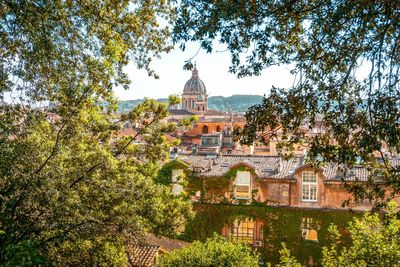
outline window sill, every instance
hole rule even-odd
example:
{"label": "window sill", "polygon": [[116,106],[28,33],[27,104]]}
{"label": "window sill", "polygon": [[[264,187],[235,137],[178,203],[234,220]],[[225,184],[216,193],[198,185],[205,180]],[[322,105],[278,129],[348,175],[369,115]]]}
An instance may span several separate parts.
{"label": "window sill", "polygon": [[234,199],[239,200],[249,200],[252,198],[248,197],[234,197]]}
{"label": "window sill", "polygon": [[307,202],[316,203],[319,201],[317,200],[303,200],[302,198],[301,202]]}

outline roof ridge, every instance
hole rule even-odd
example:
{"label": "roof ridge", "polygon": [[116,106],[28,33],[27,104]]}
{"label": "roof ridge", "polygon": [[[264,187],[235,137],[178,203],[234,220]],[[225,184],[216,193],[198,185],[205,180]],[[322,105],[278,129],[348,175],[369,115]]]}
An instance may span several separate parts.
{"label": "roof ridge", "polygon": [[[284,157],[276,155],[250,155],[252,154],[240,155],[231,154],[229,155],[224,154],[222,155],[218,155],[218,159],[220,157],[237,157],[235,158],[242,157],[246,157],[253,158],[257,157],[266,158],[284,158]],[[200,156],[206,156],[206,154],[192,154],[178,153],[178,155],[183,155]],[[304,158],[304,156],[297,156],[297,155],[294,157],[290,159],[297,158]]]}

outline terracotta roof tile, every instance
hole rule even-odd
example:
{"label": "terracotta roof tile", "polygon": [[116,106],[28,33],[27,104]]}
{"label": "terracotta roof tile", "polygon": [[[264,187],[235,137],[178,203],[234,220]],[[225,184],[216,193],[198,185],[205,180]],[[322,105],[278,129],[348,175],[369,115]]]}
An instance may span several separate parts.
{"label": "terracotta roof tile", "polygon": [[210,109],[208,109],[205,115],[210,115],[208,116],[217,115],[224,115],[224,113],[216,110]]}
{"label": "terracotta roof tile", "polygon": [[119,137],[134,136],[137,132],[131,128],[124,128],[126,129],[122,129],[116,132],[116,135]]}
{"label": "terracotta roof tile", "polygon": [[170,115],[174,115],[177,116],[181,115],[181,116],[185,115],[190,116],[196,114],[193,112],[191,112],[185,109],[170,109],[169,112]]}
{"label": "terracotta roof tile", "polygon": [[[219,177],[224,176],[233,166],[240,164],[244,164],[249,166],[254,169],[256,174],[261,178],[266,179],[294,179],[293,174],[299,168],[305,166],[304,157],[301,156],[286,160],[278,156],[241,155],[221,155],[212,157],[204,155],[192,154],[180,154],[179,158],[191,165],[195,171],[197,171],[199,176],[210,177]],[[366,168],[356,166],[350,169],[350,171],[345,176],[340,172],[339,164],[329,164],[321,169],[327,181],[342,181],[342,179],[349,181],[367,181],[370,174]],[[393,166],[400,166],[400,158],[393,158],[391,161]]]}
{"label": "terracotta roof tile", "polygon": [[145,267],[154,266],[155,257],[156,257],[158,252],[160,248],[160,246],[156,245],[142,245],[136,244],[129,247],[128,260],[129,266],[136,267]]}
{"label": "terracotta roof tile", "polygon": [[146,243],[152,245],[156,245],[160,247],[160,249],[170,252],[176,249],[179,249],[186,246],[190,244],[190,243],[180,240],[170,238],[163,236],[156,236],[152,234],[148,234],[146,238]]}
{"label": "terracotta roof tile", "polygon": [[253,167],[258,176],[262,178],[289,179],[291,178],[294,171],[303,160],[299,158],[296,158],[288,160],[284,160],[277,156],[257,156],[235,155],[225,155],[216,157],[212,159],[202,155],[181,154],[180,158],[192,166],[196,169],[202,170],[200,175],[203,176],[216,177],[225,175],[234,165],[243,163]]}

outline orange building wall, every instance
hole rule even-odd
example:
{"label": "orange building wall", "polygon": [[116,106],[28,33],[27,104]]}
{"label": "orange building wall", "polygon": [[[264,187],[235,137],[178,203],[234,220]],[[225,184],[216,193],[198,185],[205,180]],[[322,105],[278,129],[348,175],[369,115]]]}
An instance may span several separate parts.
{"label": "orange building wall", "polygon": [[236,122],[232,124],[231,122],[197,122],[192,129],[185,132],[186,135],[194,135],[192,136],[204,134],[203,133],[203,127],[206,126],[208,127],[208,133],[217,133],[217,127],[219,126],[221,130],[220,132],[224,130],[225,127],[232,127],[231,132],[236,127],[243,127],[245,123],[243,122]]}
{"label": "orange building wall", "polygon": [[[301,201],[301,176],[303,171],[314,171],[311,167],[300,168],[295,174],[295,180],[275,180],[271,179],[267,180],[260,180],[252,176],[251,188],[255,192],[253,200],[273,206],[286,206],[302,208],[344,209],[349,207],[342,207],[343,202],[350,199],[350,208],[358,210],[367,210],[372,208],[372,204],[367,201],[355,204],[350,193],[348,193],[341,182],[324,181],[323,173],[317,173],[317,201],[313,202]],[[226,188],[212,189],[205,186],[206,192],[204,201],[206,202],[217,203],[223,200],[233,204],[237,202],[233,197],[233,184],[231,183]],[[393,199],[400,204],[400,196]],[[226,179],[223,177],[215,178],[214,179]],[[388,198],[390,193],[389,191],[387,196]],[[210,179],[206,177],[205,180]]]}

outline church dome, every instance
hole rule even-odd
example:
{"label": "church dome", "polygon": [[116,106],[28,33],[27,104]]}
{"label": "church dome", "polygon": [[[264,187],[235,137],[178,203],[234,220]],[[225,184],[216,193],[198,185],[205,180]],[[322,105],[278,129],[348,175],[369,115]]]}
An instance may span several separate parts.
{"label": "church dome", "polygon": [[186,83],[184,87],[183,94],[204,95],[206,94],[206,88],[204,82],[199,78],[198,73],[196,66],[194,66],[194,68],[192,71],[192,76]]}

